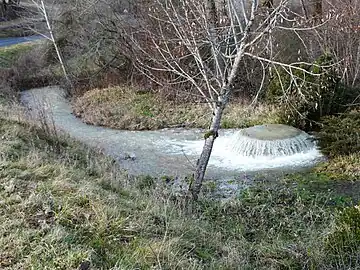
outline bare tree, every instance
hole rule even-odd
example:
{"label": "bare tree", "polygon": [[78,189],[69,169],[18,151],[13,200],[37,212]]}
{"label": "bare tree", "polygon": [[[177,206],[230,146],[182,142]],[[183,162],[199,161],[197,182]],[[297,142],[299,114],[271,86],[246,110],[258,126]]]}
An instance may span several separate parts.
{"label": "bare tree", "polygon": [[[279,26],[283,26],[282,30],[293,29],[294,19],[288,19],[289,9],[289,0],[281,0],[262,7],[258,0],[228,0],[224,1],[208,0],[155,0],[153,4],[146,7],[146,15],[136,22],[136,26],[131,33],[128,28],[125,35],[131,40],[138,69],[154,81],[159,82],[156,75],[158,72],[170,74],[168,83],[173,84],[186,82],[190,84],[207,103],[213,114],[209,130],[204,134],[205,143],[201,154],[198,160],[193,182],[190,188],[193,198],[196,200],[200,191],[212,150],[220,128],[222,115],[234,90],[234,84],[246,58],[251,58],[259,61],[264,68],[268,65],[279,65],[291,75],[293,68],[308,72],[293,63],[285,63],[275,60],[273,51],[274,37],[272,33]],[[265,77],[265,71],[262,79],[264,83]]]}
{"label": "bare tree", "polygon": [[46,24],[46,33],[44,33],[32,27],[31,30],[37,34],[41,35],[45,39],[50,41],[53,45],[60,65],[65,79],[67,83],[71,86],[72,84],[71,80],[67,71],[67,69],[63,58],[55,37],[53,24],[48,12],[47,7],[44,1],[45,0],[31,0],[31,1],[36,8],[38,13],[42,16]]}

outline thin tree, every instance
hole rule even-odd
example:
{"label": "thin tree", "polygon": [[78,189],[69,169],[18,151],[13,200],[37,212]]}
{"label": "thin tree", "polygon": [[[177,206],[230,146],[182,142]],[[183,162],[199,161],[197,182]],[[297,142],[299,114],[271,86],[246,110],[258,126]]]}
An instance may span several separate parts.
{"label": "thin tree", "polygon": [[283,26],[282,32],[293,28],[292,21],[287,19],[289,0],[282,0],[265,7],[260,4],[258,0],[228,0],[220,2],[215,0],[155,0],[153,4],[146,8],[146,13],[131,31],[124,29],[125,34],[131,41],[138,69],[151,79],[158,82],[157,74],[169,74],[168,79],[170,84],[183,83],[191,84],[206,102],[213,114],[210,126],[204,137],[205,141],[202,152],[198,160],[193,181],[190,187],[192,196],[196,200],[199,194],[213,147],[221,125],[222,116],[234,89],[234,85],[246,58],[251,58],[261,62],[262,66],[269,65],[279,65],[289,73],[293,74],[292,70],[297,69],[307,72],[294,63],[288,64],[273,59],[274,31],[278,26]]}
{"label": "thin tree", "polygon": [[54,47],[56,54],[58,60],[63,74],[65,79],[69,86],[73,86],[67,70],[64,60],[59,47],[56,40],[54,32],[54,28],[51,20],[48,13],[46,3],[42,0],[31,0],[31,1],[36,8],[39,14],[43,17],[46,24],[46,32],[48,33],[44,33],[35,29],[36,28],[31,28],[31,30],[37,34],[41,35],[45,39],[50,41]]}

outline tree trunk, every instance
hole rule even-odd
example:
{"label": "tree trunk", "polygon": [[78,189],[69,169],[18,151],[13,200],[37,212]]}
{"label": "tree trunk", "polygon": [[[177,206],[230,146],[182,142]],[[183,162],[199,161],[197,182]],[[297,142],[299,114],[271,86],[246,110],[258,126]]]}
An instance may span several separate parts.
{"label": "tree trunk", "polygon": [[72,83],[67,71],[64,61],[59,48],[57,44],[56,40],[54,36],[53,30],[49,19],[44,1],[42,0],[41,3],[41,8],[43,12],[44,17],[46,21],[47,27],[50,35],[50,39],[53,44],[54,47],[60,64],[66,81],[71,88],[72,88]]}
{"label": "tree trunk", "polygon": [[273,2],[273,0],[265,0],[262,5],[267,8],[272,9],[274,5]]}
{"label": "tree trunk", "polygon": [[301,0],[301,4],[303,12],[305,19],[309,19],[308,14],[304,0]]}
{"label": "tree trunk", "polygon": [[19,4],[19,1],[15,1],[11,0],[7,1],[3,0],[2,1],[0,0],[0,18],[3,18],[7,20],[15,19],[17,16],[16,11],[17,13],[17,8]]}
{"label": "tree trunk", "polygon": [[211,125],[208,131],[205,135],[205,143],[200,157],[197,162],[197,167],[194,176],[193,182],[190,187],[193,199],[197,200],[199,194],[201,189],[206,170],[211,154],[215,140],[218,136],[218,132],[220,128],[222,115],[225,108],[227,104],[227,98],[221,97],[218,102],[215,110]]}

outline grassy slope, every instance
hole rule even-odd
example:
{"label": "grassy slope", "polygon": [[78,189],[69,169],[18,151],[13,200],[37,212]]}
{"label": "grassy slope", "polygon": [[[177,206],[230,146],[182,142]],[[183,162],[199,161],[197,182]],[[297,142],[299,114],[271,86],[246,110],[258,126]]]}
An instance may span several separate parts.
{"label": "grassy slope", "polygon": [[352,221],[360,218],[360,209],[351,206],[341,214],[339,210],[351,203],[347,197],[329,193],[328,189],[312,191],[310,184],[333,181],[321,174],[290,176],[275,185],[260,184],[245,192],[237,199],[222,203],[203,199],[190,210],[184,211],[182,198],[174,196],[164,185],[154,186],[149,177],[129,178],[115,167],[112,161],[64,137],[55,136],[33,126],[0,117],[0,269],[76,269],[83,261],[89,261],[95,269],[148,269],[152,267],[160,269],[320,269],[355,269],[359,262],[359,224]]}
{"label": "grassy slope", "polygon": [[[90,91],[79,97],[73,102],[73,106],[75,114],[83,119],[86,123],[105,126],[122,129],[138,130],[147,129],[155,129],[183,125],[189,127],[197,127],[204,128],[208,127],[211,116],[211,112],[206,104],[179,104],[175,102],[169,101],[158,95],[151,93],[141,93],[137,92],[133,89],[125,87],[112,87],[105,89],[97,89]],[[262,106],[252,109],[247,106],[240,105],[233,101],[225,113],[222,123],[224,128],[240,128],[263,123],[277,123],[280,121],[275,108],[268,106]]]}
{"label": "grassy slope", "polygon": [[27,43],[23,43],[6,47],[1,47],[0,50],[0,68],[10,68],[19,58],[20,57],[33,48],[34,44],[33,42],[25,42]]}

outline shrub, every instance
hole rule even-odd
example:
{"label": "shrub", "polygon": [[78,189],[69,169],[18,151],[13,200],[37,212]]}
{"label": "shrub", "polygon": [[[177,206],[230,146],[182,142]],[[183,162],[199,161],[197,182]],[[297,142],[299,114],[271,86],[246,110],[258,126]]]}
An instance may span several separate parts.
{"label": "shrub", "polygon": [[266,95],[267,100],[282,107],[281,119],[288,124],[304,129],[313,129],[315,125],[323,116],[330,115],[345,111],[346,107],[345,105],[352,101],[357,95],[358,90],[347,87],[343,84],[334,67],[331,55],[324,55],[318,58],[312,66],[298,65],[299,69],[283,70],[272,72],[272,78]]}
{"label": "shrub", "polygon": [[323,118],[322,122],[323,126],[322,130],[317,134],[318,140],[323,153],[331,157],[343,155],[348,155],[353,153],[360,152],[360,133],[359,129],[360,125],[360,111],[355,110],[350,112],[345,113],[339,116],[330,116]]}

